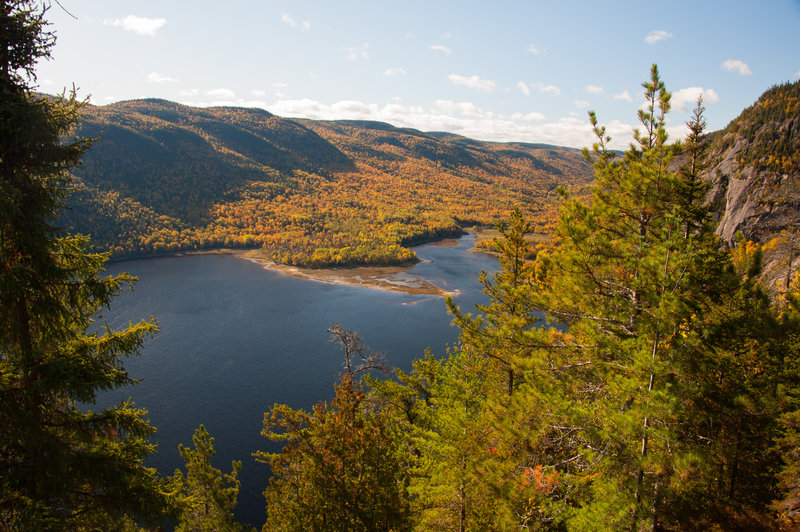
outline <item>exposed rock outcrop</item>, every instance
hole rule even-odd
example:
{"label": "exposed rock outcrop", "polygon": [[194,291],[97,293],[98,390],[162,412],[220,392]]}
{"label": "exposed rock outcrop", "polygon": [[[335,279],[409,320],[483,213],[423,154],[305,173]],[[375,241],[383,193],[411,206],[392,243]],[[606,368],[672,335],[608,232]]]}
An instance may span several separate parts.
{"label": "exposed rock outcrop", "polygon": [[800,226],[800,82],[776,86],[765,92],[754,105],[746,109],[722,131],[714,134],[709,147],[710,165],[704,176],[711,184],[707,199],[714,208],[718,224],[717,232],[728,244],[733,244],[739,233],[746,239],[766,245],[764,272],[770,285],[785,278],[788,267],[797,268],[799,261],[794,257]]}

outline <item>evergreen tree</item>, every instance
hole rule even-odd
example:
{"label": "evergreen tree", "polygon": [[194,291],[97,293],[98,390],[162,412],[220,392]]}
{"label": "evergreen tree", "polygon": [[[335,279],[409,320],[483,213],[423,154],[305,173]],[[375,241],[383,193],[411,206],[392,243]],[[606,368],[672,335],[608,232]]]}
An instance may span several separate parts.
{"label": "evergreen tree", "polygon": [[[518,526],[539,527],[660,529],[678,526],[764,526],[763,513],[775,490],[776,453],[769,451],[776,436],[777,418],[786,407],[783,389],[790,381],[795,355],[783,352],[787,330],[781,327],[763,291],[755,283],[757,264],[739,269],[714,234],[703,201],[704,186],[698,179],[703,164],[702,105],[697,106],[685,147],[685,165],[673,172],[673,158],[682,146],[668,143],[665,125],[671,99],[654,65],[650,79],[643,86],[647,105],[638,113],[642,128],[634,132],[634,142],[621,157],[607,148],[610,138],[589,113],[598,141],[586,155],[594,160],[596,180],[590,205],[571,199],[562,206],[555,250],[523,268],[508,259],[519,238],[506,234],[504,269],[487,288],[493,300],[476,319],[456,313],[465,348],[519,370],[518,387],[510,394],[489,393],[482,411],[493,434],[502,467],[484,479],[518,518]],[[538,328],[541,315],[552,325]]]}
{"label": "evergreen tree", "polygon": [[484,423],[484,411],[487,388],[490,382],[487,378],[487,363],[484,358],[471,355],[468,350],[456,350],[442,362],[437,377],[428,381],[430,395],[427,401],[418,405],[418,417],[406,435],[411,449],[409,494],[414,525],[416,530],[482,530],[499,528],[504,505],[494,497],[485,477],[500,465],[495,458],[493,430]]}
{"label": "evergreen tree", "polygon": [[211,465],[210,460],[215,454],[213,439],[202,424],[193,435],[194,450],[179,444],[179,451],[186,463],[186,473],[185,478],[179,471],[175,471],[184,486],[184,508],[176,532],[204,531],[221,531],[232,532],[248,530],[239,524],[234,517],[234,511],[241,482],[236,477],[243,463],[236,461],[232,462],[232,472],[226,475]]}
{"label": "evergreen tree", "polygon": [[678,207],[683,209],[686,221],[684,235],[687,239],[701,224],[710,222],[709,212],[704,200],[709,184],[702,179],[702,173],[708,166],[705,155],[707,141],[704,134],[706,122],[703,116],[704,111],[702,95],[698,99],[691,120],[686,123],[689,133],[682,147],[682,151],[685,161],[679,171],[680,178],[676,183],[676,203]]}
{"label": "evergreen tree", "polygon": [[530,289],[531,267],[528,262],[530,246],[526,238],[532,231],[532,225],[525,220],[518,208],[511,212],[508,223],[501,222],[496,226],[501,236],[494,239],[494,246],[499,255],[501,269],[491,277],[483,271],[479,279],[484,288],[483,292],[490,297],[490,305],[475,305],[480,314],[475,316],[462,312],[449,297],[447,303],[449,312],[453,314],[455,324],[462,329],[461,340],[488,358],[496,369],[496,378],[511,396],[515,387],[519,369],[516,364],[517,360],[525,358],[530,349],[524,339],[526,330],[530,329],[538,320],[531,307],[525,293]]}
{"label": "evergreen tree", "polygon": [[157,330],[151,319],[118,331],[87,332],[95,317],[120,291],[134,281],[130,276],[100,277],[107,256],[87,253],[87,239],[61,234],[52,224],[71,182],[68,170],[76,165],[90,142],[85,139],[67,139],[82,107],[73,94],[52,99],[33,93],[35,62],[48,57],[55,37],[46,30],[45,8],[30,0],[0,0],[0,427],[0,529],[113,529],[128,516],[138,520],[158,520],[169,510],[171,487],[141,463],[154,448],[148,437],[155,431],[143,417],[145,412],[126,402],[108,409],[87,411],[81,404],[93,403],[98,392],[133,383],[121,363],[122,357],[135,353],[145,337]]}

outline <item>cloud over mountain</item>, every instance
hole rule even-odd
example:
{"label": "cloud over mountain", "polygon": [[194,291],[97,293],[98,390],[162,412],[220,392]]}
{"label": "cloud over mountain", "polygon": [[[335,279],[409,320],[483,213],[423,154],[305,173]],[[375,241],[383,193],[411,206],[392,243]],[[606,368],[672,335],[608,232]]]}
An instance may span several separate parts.
{"label": "cloud over mountain", "polygon": [[714,89],[705,89],[701,87],[689,87],[673,92],[671,101],[674,108],[679,111],[685,112],[693,108],[701,94],[705,105],[711,105],[719,103],[719,96]]}
{"label": "cloud over mountain", "polygon": [[178,79],[155,72],[151,72],[146,78],[148,82],[153,83],[175,83],[179,81]]}

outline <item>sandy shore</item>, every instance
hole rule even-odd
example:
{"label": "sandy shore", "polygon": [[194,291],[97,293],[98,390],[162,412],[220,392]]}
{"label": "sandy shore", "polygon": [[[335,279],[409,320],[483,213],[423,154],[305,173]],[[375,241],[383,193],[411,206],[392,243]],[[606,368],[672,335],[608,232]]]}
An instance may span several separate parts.
{"label": "sandy shore", "polygon": [[[408,275],[409,270],[414,266],[376,266],[325,268],[318,269],[302,268],[280,264],[270,261],[261,256],[258,249],[248,250],[222,249],[185,252],[179,254],[218,254],[233,255],[262,265],[264,268],[297,278],[329,283],[403,292],[414,295],[456,296],[461,292],[446,290],[426,280]],[[459,244],[456,239],[443,239],[428,244],[440,246],[455,246]],[[472,251],[482,251],[473,247]]]}
{"label": "sandy shore", "polygon": [[218,253],[230,253],[259,264],[268,269],[303,279],[329,283],[364,287],[403,292],[415,295],[455,296],[459,292],[447,291],[426,280],[407,275],[412,266],[375,266],[315,269],[301,268],[274,263],[259,256],[258,250],[243,251],[235,250],[217,250]]}

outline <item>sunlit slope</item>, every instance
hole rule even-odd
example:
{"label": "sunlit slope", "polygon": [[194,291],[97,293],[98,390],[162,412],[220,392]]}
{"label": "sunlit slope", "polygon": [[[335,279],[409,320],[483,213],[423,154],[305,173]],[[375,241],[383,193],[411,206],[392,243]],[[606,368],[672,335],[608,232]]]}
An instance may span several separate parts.
{"label": "sunlit slope", "polygon": [[400,263],[415,260],[407,245],[414,242],[459,233],[464,225],[492,223],[518,205],[535,220],[540,231],[546,231],[555,217],[558,185],[581,191],[593,176],[578,150],[542,145],[487,143],[445,133],[426,133],[375,122],[294,120],[278,117],[262,110],[237,108],[193,108],[161,100],[138,100],[87,109],[78,134],[100,138],[76,173],[85,188],[70,200],[71,211],[62,222],[72,230],[93,235],[97,248],[110,250],[117,256],[222,247],[261,247],[277,262],[309,266]]}

